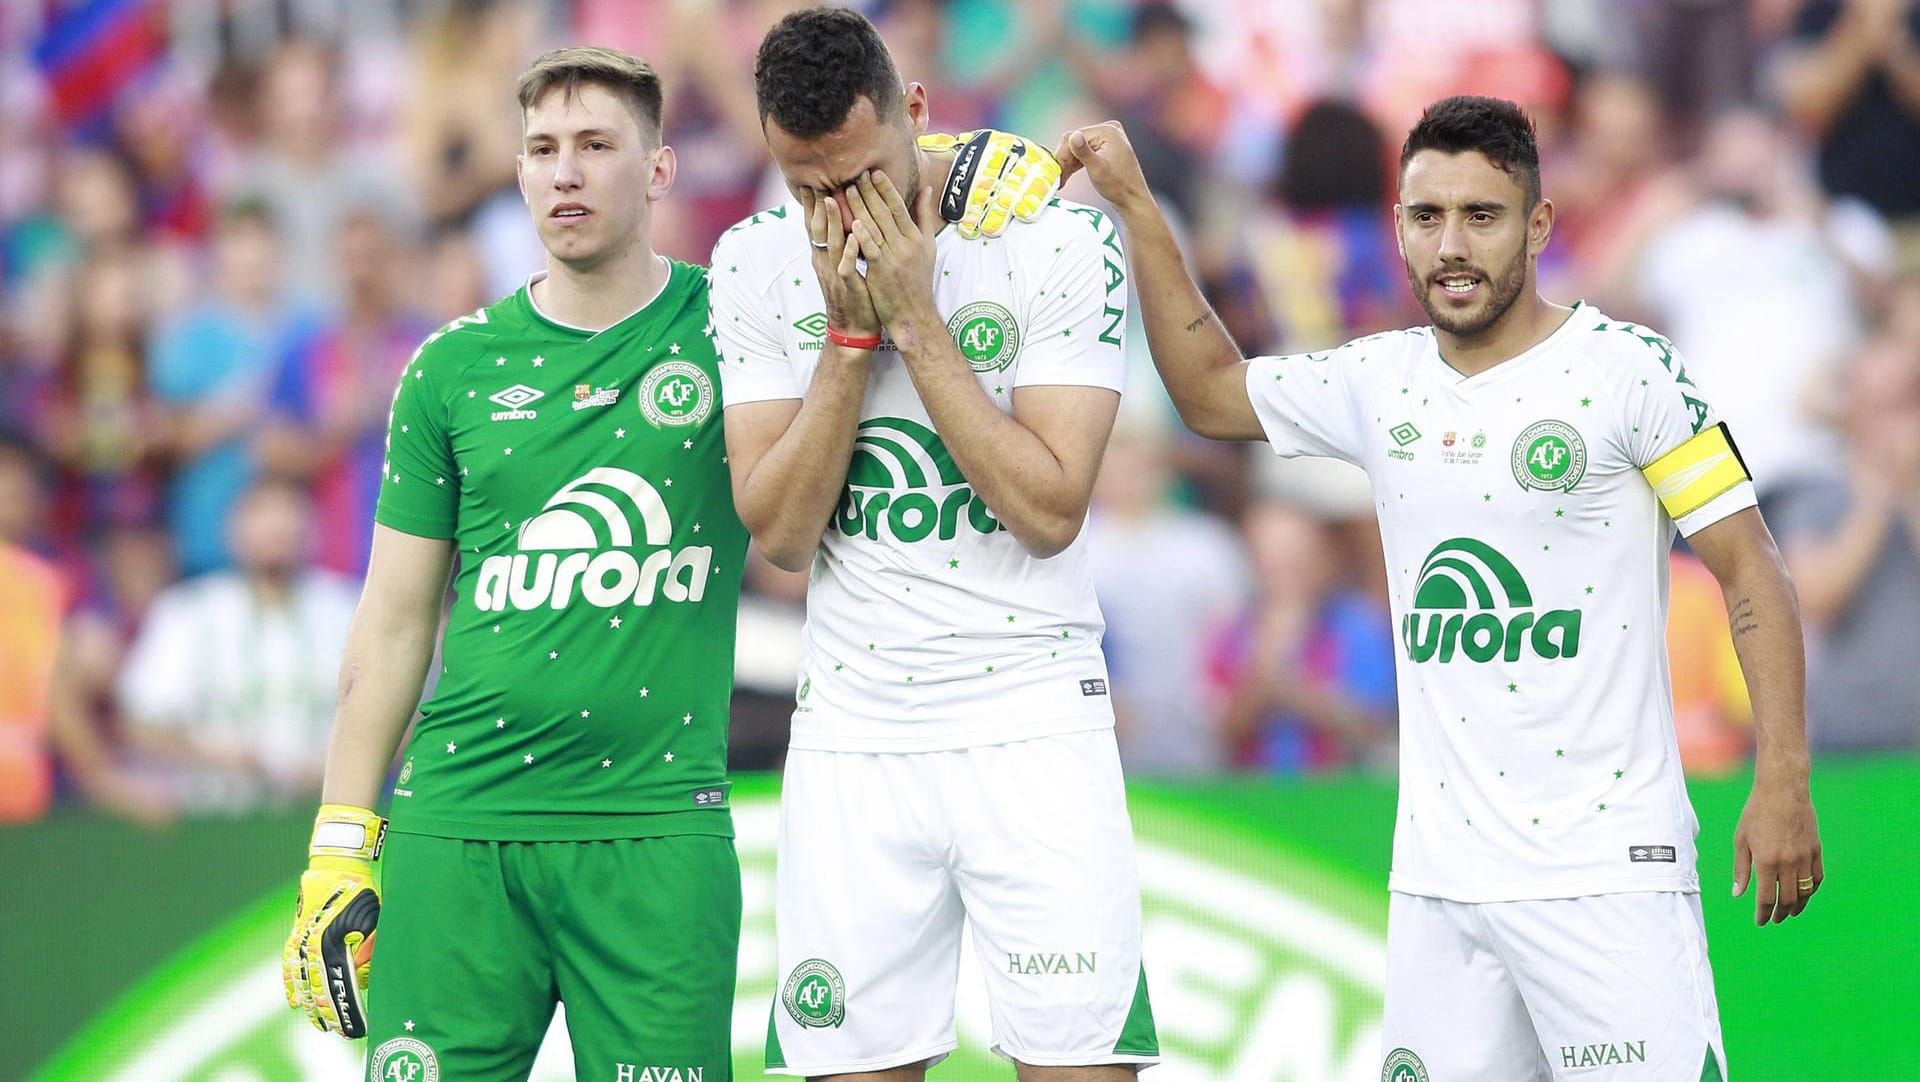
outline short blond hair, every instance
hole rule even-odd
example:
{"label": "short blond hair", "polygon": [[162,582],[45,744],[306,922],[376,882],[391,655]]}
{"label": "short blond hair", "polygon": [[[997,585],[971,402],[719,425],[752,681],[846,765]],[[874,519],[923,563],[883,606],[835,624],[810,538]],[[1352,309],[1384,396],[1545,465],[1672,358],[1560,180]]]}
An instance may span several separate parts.
{"label": "short blond hair", "polygon": [[536,58],[518,80],[517,97],[524,114],[556,88],[569,99],[576,97],[582,85],[599,85],[623,100],[636,112],[643,135],[658,145],[662,140],[663,85],[653,68],[644,60],[622,50],[596,46],[573,46],[550,51]]}

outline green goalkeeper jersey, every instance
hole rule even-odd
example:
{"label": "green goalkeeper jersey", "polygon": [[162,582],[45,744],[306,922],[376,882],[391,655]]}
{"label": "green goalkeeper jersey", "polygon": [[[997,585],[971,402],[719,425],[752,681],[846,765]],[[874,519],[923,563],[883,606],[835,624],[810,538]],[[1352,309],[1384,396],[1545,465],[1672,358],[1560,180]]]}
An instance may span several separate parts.
{"label": "green goalkeeper jersey", "polygon": [[458,565],[436,689],[424,705],[393,791],[393,829],[440,836],[498,840],[580,840],[731,831],[724,765],[739,589],[747,536],[731,504],[705,270],[676,262],[660,295],[626,319],[599,332],[564,325],[540,312],[528,288],[446,326],[426,341],[402,374],[395,397],[376,521],[397,531],[455,542]]}

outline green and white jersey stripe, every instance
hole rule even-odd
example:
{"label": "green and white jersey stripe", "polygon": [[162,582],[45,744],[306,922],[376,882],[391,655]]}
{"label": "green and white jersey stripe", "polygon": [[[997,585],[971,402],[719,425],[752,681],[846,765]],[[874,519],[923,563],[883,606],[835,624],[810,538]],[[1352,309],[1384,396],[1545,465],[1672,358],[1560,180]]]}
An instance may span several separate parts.
{"label": "green and white jersey stripe", "polygon": [[[1084,536],[1052,559],[1036,560],[1022,549],[956,467],[890,341],[875,352],[843,496],[828,526],[809,583],[806,657],[791,734],[795,748],[855,751],[912,751],[964,747],[1112,725],[1100,639],[1105,628],[1093,593]],[[1000,239],[968,241],[945,229],[936,245],[935,301],[957,346],[989,400],[1011,413],[1020,387],[1063,384],[1121,389],[1126,265],[1114,221],[1094,209],[1060,200],[1035,223],[1017,225]],[[739,222],[717,244],[711,275],[723,381],[729,405],[803,397],[825,342],[826,320],[800,208],[789,204]]]}
{"label": "green and white jersey stripe", "polygon": [[[1697,890],[1694,817],[1687,799],[1675,737],[1665,637],[1668,556],[1676,530],[1641,470],[1716,420],[1670,342],[1640,326],[1614,321],[1582,303],[1552,336],[1523,354],[1469,379],[1446,364],[1428,328],[1378,334],[1323,353],[1254,359],[1246,368],[1249,393],[1276,453],[1341,457],[1368,471],[1383,535],[1399,651],[1401,788],[1391,884],[1395,890],[1465,901],[1514,900],[1642,890]],[[1755,503],[1745,481],[1676,524],[1688,534]]]}

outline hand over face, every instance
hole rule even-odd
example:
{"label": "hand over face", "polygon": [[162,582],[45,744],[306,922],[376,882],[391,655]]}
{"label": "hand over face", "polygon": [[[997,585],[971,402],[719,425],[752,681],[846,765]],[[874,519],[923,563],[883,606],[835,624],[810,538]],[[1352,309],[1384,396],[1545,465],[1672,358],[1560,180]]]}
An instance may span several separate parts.
{"label": "hand over face", "polygon": [[854,220],[851,235],[867,264],[865,282],[881,324],[891,328],[903,320],[919,316],[938,316],[933,301],[934,241],[941,223],[932,187],[922,186],[916,194],[916,211],[911,210],[886,174],[870,170],[845,190]]}
{"label": "hand over face", "polygon": [[881,334],[881,322],[875,311],[866,281],[857,270],[858,247],[843,233],[839,211],[833,201],[803,193],[801,197],[812,251],[812,263],[822,291],[828,327],[854,337],[872,337]]}

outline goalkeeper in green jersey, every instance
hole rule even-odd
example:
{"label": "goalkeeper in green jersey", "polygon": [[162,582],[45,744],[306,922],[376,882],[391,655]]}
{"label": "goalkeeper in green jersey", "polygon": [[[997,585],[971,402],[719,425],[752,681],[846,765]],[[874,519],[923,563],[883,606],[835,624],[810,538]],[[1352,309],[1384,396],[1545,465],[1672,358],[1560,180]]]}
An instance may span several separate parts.
{"label": "goalkeeper in green jersey", "polygon": [[[431,335],[402,372],[393,404],[368,580],[349,636],[324,791],[283,967],[288,1000],[321,1028],[370,1039],[368,1079],[525,1079],[558,1002],[564,1002],[579,1076],[623,1080],[670,1068],[691,1077],[727,1080],[741,900],[724,768],[736,611],[747,536],[732,506],[705,272],[652,251],[651,218],[675,178],[675,153],[661,141],[661,83],[646,63],[613,49],[567,48],[539,57],[519,81],[525,133],[518,180],[549,259],[522,290]],[[973,232],[1037,210],[1059,175],[1050,156],[991,131],[970,138],[980,149],[952,217]],[[452,576],[440,675],[392,788],[391,828],[373,810],[433,656]],[[371,869],[386,845],[380,885]],[[380,966],[371,966],[377,922]]]}

